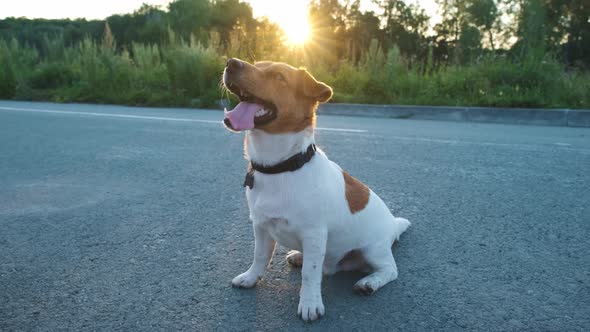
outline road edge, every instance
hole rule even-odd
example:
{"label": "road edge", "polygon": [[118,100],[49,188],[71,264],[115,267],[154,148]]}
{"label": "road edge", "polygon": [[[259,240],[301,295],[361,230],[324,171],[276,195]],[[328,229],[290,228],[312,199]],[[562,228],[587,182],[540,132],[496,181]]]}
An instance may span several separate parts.
{"label": "road edge", "polygon": [[[590,128],[590,110],[584,109],[548,109],[514,108],[474,107],[439,106],[386,105],[366,104],[326,103],[319,106],[318,115],[332,115],[364,117],[424,120],[506,124],[548,126],[577,127]],[[0,99],[0,107],[5,102],[9,107],[11,102],[21,107],[35,107],[34,105],[40,103],[61,105],[80,106],[97,105],[103,107],[115,106],[120,107],[134,108],[167,109],[171,108],[182,109],[194,109],[196,108],[139,106],[107,104],[67,103],[21,101]],[[213,108],[210,110],[222,110],[226,102],[220,101],[219,108]]]}
{"label": "road edge", "polygon": [[564,109],[547,109],[513,108],[435,106],[388,105],[326,103],[319,106],[317,114],[387,118],[444,121],[467,122],[512,124],[523,125],[556,126],[579,127],[590,127],[590,110]]}

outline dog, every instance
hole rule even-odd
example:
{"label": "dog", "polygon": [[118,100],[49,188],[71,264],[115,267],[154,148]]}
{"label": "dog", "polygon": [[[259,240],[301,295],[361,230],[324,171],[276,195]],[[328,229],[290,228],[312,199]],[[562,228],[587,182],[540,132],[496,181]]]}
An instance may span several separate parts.
{"label": "dog", "polygon": [[254,260],[249,269],[232,280],[232,286],[240,288],[253,288],[261,278],[273,255],[276,243],[291,249],[286,258],[290,265],[301,268],[302,280],[297,314],[305,321],[314,321],[325,314],[321,291],[322,276],[342,271],[369,270],[369,274],[354,285],[354,290],[367,296],[396,278],[399,273],[390,247],[411,224],[407,219],[394,217],[379,196],[361,182],[344,171],[316,146],[314,137],[315,113],[319,103],[328,101],[332,95],[332,88],[314,78],[308,71],[277,62],[259,62],[252,64],[232,57],[227,62],[222,78],[225,88],[238,97],[241,102],[231,111],[225,110],[224,123],[229,130],[236,132],[246,131],[244,147],[249,166],[244,184],[255,238]]}

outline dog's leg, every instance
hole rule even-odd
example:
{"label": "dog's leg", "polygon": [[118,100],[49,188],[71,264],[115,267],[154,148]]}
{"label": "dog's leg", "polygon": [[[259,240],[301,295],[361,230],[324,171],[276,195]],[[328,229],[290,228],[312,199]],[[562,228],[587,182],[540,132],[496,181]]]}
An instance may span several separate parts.
{"label": "dog's leg", "polygon": [[383,243],[373,245],[362,250],[363,256],[365,260],[373,270],[374,272],[358,281],[355,285],[354,290],[364,295],[370,295],[378,289],[391,281],[395,280],[398,275],[398,271],[391,249],[391,244],[383,242]]}
{"label": "dog's leg", "polygon": [[312,321],[318,319],[326,312],[322,301],[321,286],[323,265],[325,257],[327,237],[327,231],[323,230],[313,230],[315,231],[302,235],[303,241],[302,245],[303,249],[302,284],[300,291],[300,299],[298,307],[298,313],[304,321]]}
{"label": "dog's leg", "polygon": [[301,267],[303,264],[303,254],[300,252],[296,250],[290,250],[286,256],[286,259],[289,264],[295,267]]}
{"label": "dog's leg", "polygon": [[276,242],[271,237],[266,230],[262,229],[260,226],[254,225],[255,244],[254,257],[251,267],[245,272],[235,277],[232,281],[232,286],[242,288],[250,288],[255,286],[262,276],[272,257],[275,247]]}

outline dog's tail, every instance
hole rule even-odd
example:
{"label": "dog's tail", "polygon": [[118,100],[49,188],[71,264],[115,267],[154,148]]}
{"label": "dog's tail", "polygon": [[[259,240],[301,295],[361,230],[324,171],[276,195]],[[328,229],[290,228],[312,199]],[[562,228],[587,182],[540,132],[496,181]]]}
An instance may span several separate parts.
{"label": "dog's tail", "polygon": [[394,237],[392,243],[396,241],[399,241],[399,238],[403,232],[405,232],[407,229],[411,224],[407,219],[398,217],[394,217],[393,219],[394,223]]}

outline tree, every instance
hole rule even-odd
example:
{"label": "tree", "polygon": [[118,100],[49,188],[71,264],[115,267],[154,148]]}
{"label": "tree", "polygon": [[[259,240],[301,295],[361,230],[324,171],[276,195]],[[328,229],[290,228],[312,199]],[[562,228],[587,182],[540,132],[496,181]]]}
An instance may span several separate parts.
{"label": "tree", "polygon": [[347,15],[347,25],[346,38],[347,56],[354,62],[358,62],[363,51],[369,48],[372,39],[377,39],[382,45],[383,41],[383,32],[380,27],[380,21],[373,11],[363,12],[360,11],[360,1],[356,0],[349,7]]}
{"label": "tree", "polygon": [[206,30],[210,25],[211,21],[211,3],[207,0],[177,0],[170,3],[168,7],[169,10],[168,17],[170,25],[175,32],[184,40],[190,40],[192,35],[200,41],[207,41],[208,37]]}
{"label": "tree", "polygon": [[495,47],[493,31],[494,26],[499,20],[499,14],[496,0],[470,0],[466,9],[469,15],[471,21],[479,30],[488,34],[488,41],[491,48],[493,51]]}
{"label": "tree", "polygon": [[437,0],[442,18],[442,22],[434,26],[437,33],[437,45],[447,50],[447,58],[462,64],[470,62],[483,52],[482,43],[484,35],[487,35],[487,44],[492,51],[496,49],[495,35],[500,32],[500,12],[498,8],[499,0]]}
{"label": "tree", "polygon": [[309,5],[309,18],[313,35],[313,39],[311,44],[307,46],[313,48],[312,52],[319,54],[321,56],[312,58],[313,61],[318,61],[321,57],[330,64],[337,64],[339,59],[343,58],[345,51],[346,24],[347,8],[337,0],[312,0]]}
{"label": "tree", "polygon": [[574,0],[569,3],[567,13],[565,19],[566,24],[565,28],[567,36],[567,41],[564,46],[565,58],[571,64],[590,69],[590,2],[586,0]]}
{"label": "tree", "polygon": [[518,20],[517,38],[519,39],[516,47],[519,51],[521,58],[526,54],[533,54],[538,57],[545,54],[547,48],[546,39],[547,41],[546,20],[547,15],[546,8],[541,2],[541,0],[522,0]]}
{"label": "tree", "polygon": [[428,28],[429,18],[423,9],[415,5],[406,5],[405,1],[397,0],[374,0],[373,2],[382,9],[382,18],[385,23],[385,37],[384,46],[387,50],[395,45],[399,48],[400,52],[408,61],[408,65],[412,66],[414,59],[424,57],[427,53],[428,44],[426,40],[425,34]]}
{"label": "tree", "polygon": [[[256,26],[253,17],[252,9],[250,5],[244,2],[240,2],[239,0],[218,0],[213,3],[211,9],[211,27],[219,33],[222,50],[226,53],[229,48],[230,34],[233,31],[239,26],[243,34],[254,33]],[[238,38],[242,41],[247,42],[247,39],[243,38]]]}

